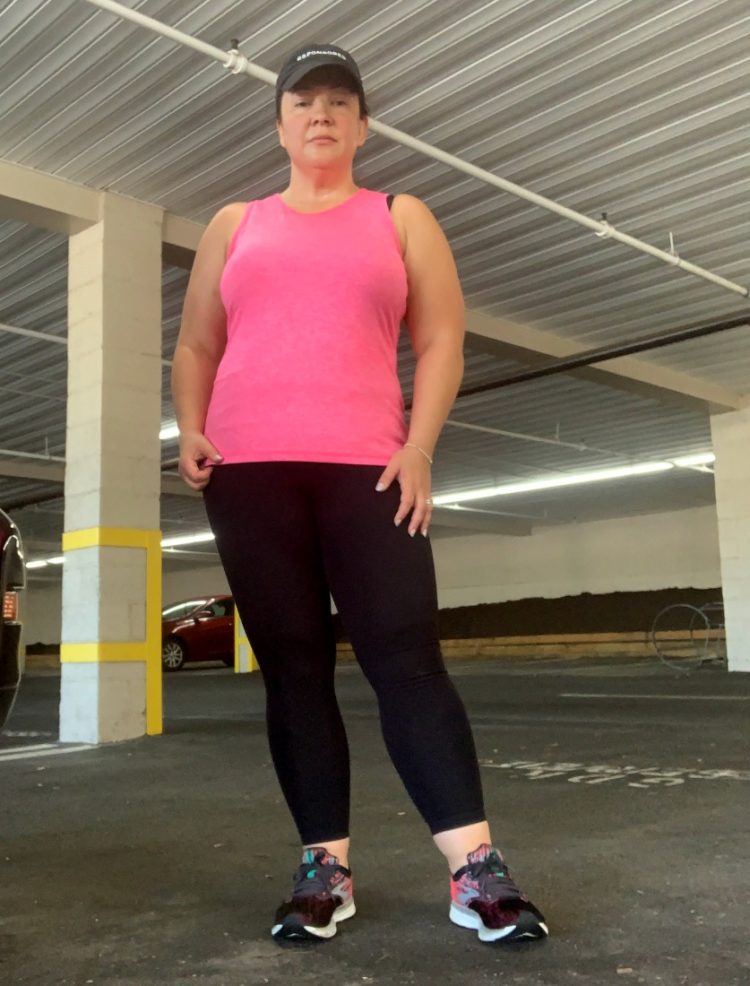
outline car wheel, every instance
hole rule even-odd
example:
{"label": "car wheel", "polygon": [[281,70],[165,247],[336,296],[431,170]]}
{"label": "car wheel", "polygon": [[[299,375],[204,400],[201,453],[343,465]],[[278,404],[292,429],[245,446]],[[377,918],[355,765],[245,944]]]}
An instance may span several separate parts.
{"label": "car wheel", "polygon": [[179,670],[184,665],[186,654],[184,644],[176,638],[169,638],[163,643],[162,656],[162,661],[163,669],[170,672]]}

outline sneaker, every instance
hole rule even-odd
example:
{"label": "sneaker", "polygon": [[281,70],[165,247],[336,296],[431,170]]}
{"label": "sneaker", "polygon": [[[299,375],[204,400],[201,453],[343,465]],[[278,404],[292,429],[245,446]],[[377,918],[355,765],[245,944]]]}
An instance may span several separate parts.
{"label": "sneaker", "polygon": [[342,865],[321,846],[304,850],[302,863],[294,875],[294,884],[292,896],[281,904],[276,913],[271,935],[278,940],[325,940],[335,936],[337,922],[352,917],[355,913],[351,871]]}
{"label": "sneaker", "polygon": [[501,853],[489,844],[483,844],[467,856],[468,864],[460,868],[451,878],[451,897],[450,920],[462,927],[477,930],[479,939],[485,942],[501,941],[505,943],[544,938],[549,932],[543,916],[521,891],[510,876]]}

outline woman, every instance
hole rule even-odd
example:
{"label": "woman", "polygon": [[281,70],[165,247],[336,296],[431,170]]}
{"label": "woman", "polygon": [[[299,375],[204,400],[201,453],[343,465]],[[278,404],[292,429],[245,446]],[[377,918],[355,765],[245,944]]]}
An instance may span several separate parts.
{"label": "woman", "polygon": [[[464,707],[444,667],[438,638],[436,589],[429,534],[432,453],[462,378],[463,302],[453,257],[440,227],[424,203],[406,194],[393,197],[356,186],[352,172],[354,157],[367,138],[368,114],[360,73],[352,56],[334,45],[311,45],[292,54],[279,73],[276,92],[277,135],[291,162],[289,185],[281,194],[220,209],[201,238],[190,279],[174,361],[173,392],[180,432],[180,471],[189,488],[202,491],[223,566],[266,685],[269,746],[281,787],[300,834],[304,853],[291,896],[279,906],[271,933],[278,939],[328,939],[355,912],[349,863],[349,761],[347,741],[334,690],[335,645],[329,597],[332,593],[363,671],[376,692],[387,750],[451,871],[451,919],[486,941],[539,938],[548,933],[541,915],[509,878],[501,854],[491,846],[474,744]],[[413,404],[408,431],[395,363],[401,319],[405,319],[417,360]]]}

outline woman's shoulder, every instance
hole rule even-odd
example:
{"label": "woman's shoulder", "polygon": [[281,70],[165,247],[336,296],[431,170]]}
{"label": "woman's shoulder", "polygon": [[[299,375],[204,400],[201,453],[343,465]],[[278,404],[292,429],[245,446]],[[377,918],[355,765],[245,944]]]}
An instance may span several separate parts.
{"label": "woman's shoulder", "polygon": [[211,222],[230,222],[234,219],[240,219],[243,215],[250,203],[235,201],[227,204],[221,207],[214,215]]}
{"label": "woman's shoulder", "polygon": [[223,244],[225,260],[227,255],[227,250],[241,224],[249,206],[250,202],[232,202],[221,207],[214,215],[209,223],[209,228],[215,229],[220,237]]}
{"label": "woman's shoulder", "polygon": [[392,204],[392,209],[397,209],[405,215],[418,217],[421,216],[432,215],[429,207],[419,198],[413,195],[404,193],[398,193],[393,195]]}
{"label": "woman's shoulder", "polygon": [[434,232],[437,221],[428,206],[418,197],[408,194],[394,194],[390,209],[393,222],[398,232],[402,248],[402,256],[406,256],[407,248],[410,236],[414,240],[422,234],[428,235]]}

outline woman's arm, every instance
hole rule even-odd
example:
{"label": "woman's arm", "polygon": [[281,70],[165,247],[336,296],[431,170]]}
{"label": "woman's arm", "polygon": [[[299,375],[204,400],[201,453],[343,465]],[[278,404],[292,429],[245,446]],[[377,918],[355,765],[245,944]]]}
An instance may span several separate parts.
{"label": "woman's arm", "polygon": [[445,235],[429,208],[417,198],[399,194],[393,201],[392,212],[404,246],[404,260],[408,281],[408,301],[405,319],[417,361],[408,442],[410,447],[405,447],[393,457],[379,484],[384,490],[397,475],[402,491],[401,503],[394,519],[397,525],[413,510],[408,532],[427,534],[432,508],[430,498],[431,476],[427,455],[431,458],[441,430],[455,399],[464,372],[463,345],[465,330],[464,302],[455,263]]}
{"label": "woman's arm", "polygon": [[417,198],[405,195],[396,197],[405,234],[404,260],[409,284],[408,303],[405,319],[417,361],[408,441],[422,447],[431,456],[460,386],[464,368],[463,351],[465,328],[464,302],[455,263],[446,237],[429,208]]}
{"label": "woman's arm", "polygon": [[207,226],[200,241],[192,268],[184,302],[181,326],[174,354],[172,372],[172,394],[180,436],[180,473],[188,486],[196,490],[203,489],[210,479],[212,465],[204,464],[204,460],[220,461],[221,455],[202,434],[216,372],[226,344],[226,317],[219,291],[219,284],[225,262],[227,245],[245,207],[243,203],[234,203],[219,210]]}

